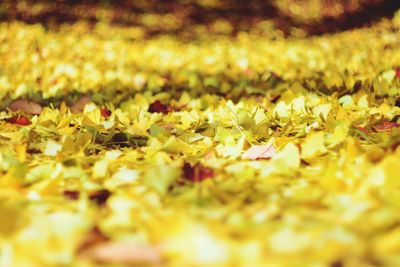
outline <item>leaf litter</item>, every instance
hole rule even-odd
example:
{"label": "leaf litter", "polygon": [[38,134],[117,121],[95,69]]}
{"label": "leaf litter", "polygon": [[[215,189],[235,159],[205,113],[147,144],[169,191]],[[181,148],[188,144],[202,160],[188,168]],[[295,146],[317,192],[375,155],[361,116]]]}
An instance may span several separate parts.
{"label": "leaf litter", "polygon": [[[0,24],[2,70],[0,80],[2,107],[0,120],[0,265],[9,266],[142,266],[399,266],[399,222],[400,185],[397,168],[400,159],[399,100],[400,85],[398,64],[400,53],[396,48],[399,37],[399,14],[392,19],[381,22],[372,27],[307,39],[298,38],[274,39],[244,33],[235,38],[221,36],[189,44],[168,36],[132,41],[132,30],[106,25],[90,28],[84,23],[67,25],[58,31],[49,31],[39,26],[16,23]],[[47,64],[34,62],[37,55],[29,48],[38,46]],[[109,38],[102,38],[115,30],[119,33]],[[35,74],[42,78],[39,88]]]}

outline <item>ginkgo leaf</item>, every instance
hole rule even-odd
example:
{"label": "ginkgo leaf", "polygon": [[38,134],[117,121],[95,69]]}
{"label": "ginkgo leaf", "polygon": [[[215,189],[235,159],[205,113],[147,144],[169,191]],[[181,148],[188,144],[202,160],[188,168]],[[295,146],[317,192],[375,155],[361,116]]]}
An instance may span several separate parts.
{"label": "ginkgo leaf", "polygon": [[296,145],[292,143],[288,143],[285,147],[274,156],[274,160],[278,160],[284,163],[285,167],[291,169],[291,170],[296,169],[300,167],[301,159],[299,149]]}
{"label": "ginkgo leaf", "polygon": [[327,148],[325,146],[324,132],[318,132],[316,133],[310,133],[306,138],[304,142],[301,147],[301,153],[303,158],[306,159],[311,159],[327,152]]}
{"label": "ginkgo leaf", "polygon": [[272,142],[267,144],[263,145],[254,145],[247,150],[242,154],[242,159],[253,159],[251,160],[260,159],[267,159],[271,158],[276,155],[277,152]]}
{"label": "ginkgo leaf", "polygon": [[[389,266],[400,266],[399,237],[400,182],[397,165],[400,160],[400,48],[400,11],[384,21],[347,31],[310,37],[302,32],[302,18],[293,28],[269,18],[240,19],[240,9],[247,5],[229,5],[239,1],[211,0],[170,1],[122,1],[140,3],[137,7],[114,10],[112,1],[91,1],[89,6],[75,6],[74,1],[65,1],[60,5],[46,1],[18,1],[18,12],[33,21],[43,13],[72,12],[76,19],[65,25],[3,21],[0,27],[0,266],[273,266]],[[313,15],[307,28],[311,31],[323,21],[327,12],[336,19],[351,6],[355,11],[373,1],[351,0],[352,5],[336,3],[349,1],[288,1],[272,1],[275,8],[290,16]],[[0,17],[10,17],[11,4],[0,5]],[[89,14],[99,23],[81,21],[80,14]],[[208,14],[200,24],[196,15],[198,11]],[[215,20],[214,12],[229,15]],[[126,20],[128,27],[119,25],[120,19]],[[336,2],[333,8],[326,2]]]}

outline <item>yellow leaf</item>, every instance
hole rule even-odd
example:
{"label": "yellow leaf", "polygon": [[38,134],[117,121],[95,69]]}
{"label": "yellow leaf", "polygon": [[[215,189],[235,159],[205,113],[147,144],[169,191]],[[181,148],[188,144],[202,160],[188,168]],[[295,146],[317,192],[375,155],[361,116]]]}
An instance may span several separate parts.
{"label": "yellow leaf", "polygon": [[300,167],[300,163],[301,159],[300,156],[299,149],[296,145],[292,143],[288,143],[274,158],[274,160],[277,160],[283,163],[286,168],[292,169],[296,169]]}
{"label": "yellow leaf", "polygon": [[59,151],[61,151],[62,147],[61,145],[53,141],[48,141],[46,145],[43,154],[47,156],[56,156]]}
{"label": "yellow leaf", "polygon": [[331,111],[332,107],[332,105],[330,104],[321,104],[323,105],[319,105],[313,108],[313,113],[315,117],[319,117],[320,115],[326,120],[330,111]]}
{"label": "yellow leaf", "polygon": [[310,133],[306,138],[304,142],[301,147],[302,147],[302,157],[305,159],[311,159],[327,152],[327,150],[324,143],[324,133],[322,132],[319,132],[315,133]]}
{"label": "yellow leaf", "polygon": [[163,150],[170,153],[188,153],[192,151],[192,149],[189,145],[182,141],[178,139],[173,136],[171,136],[165,143],[161,150]]}
{"label": "yellow leaf", "polygon": [[18,158],[21,162],[25,161],[26,159],[26,154],[27,144],[25,143],[23,144],[19,144],[15,145],[15,151]]}

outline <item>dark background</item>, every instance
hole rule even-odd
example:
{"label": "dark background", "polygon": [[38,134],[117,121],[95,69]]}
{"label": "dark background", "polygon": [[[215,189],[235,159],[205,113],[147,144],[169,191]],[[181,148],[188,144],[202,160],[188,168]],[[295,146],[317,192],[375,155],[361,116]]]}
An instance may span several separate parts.
{"label": "dark background", "polygon": [[[258,23],[267,20],[271,21],[275,27],[288,36],[292,27],[302,29],[307,35],[316,35],[331,32],[341,31],[358,27],[368,26],[372,22],[384,17],[391,17],[400,7],[400,0],[322,0],[318,2],[310,0],[226,0],[129,0],[104,0],[100,1],[88,0],[80,1],[74,0],[40,1],[24,0],[26,1],[6,0],[1,5],[0,19],[3,21],[18,20],[30,23],[42,23],[46,25],[65,23],[71,23],[78,20],[85,20],[90,23],[95,23],[102,20],[115,24],[124,25],[134,25],[143,26],[139,18],[144,14],[164,15],[169,14],[176,17],[181,23],[172,29],[154,28],[148,27],[151,34],[158,34],[168,32],[177,34],[192,25],[210,25],[216,21],[222,19],[228,21],[233,27],[232,34],[242,31],[248,31]],[[293,13],[293,7],[298,8]]]}

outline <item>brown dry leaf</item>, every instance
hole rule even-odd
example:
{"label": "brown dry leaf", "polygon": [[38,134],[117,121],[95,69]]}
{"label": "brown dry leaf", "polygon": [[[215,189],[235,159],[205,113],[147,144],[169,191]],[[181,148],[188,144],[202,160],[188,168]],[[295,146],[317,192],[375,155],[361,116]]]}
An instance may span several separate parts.
{"label": "brown dry leaf", "polygon": [[373,126],[373,128],[377,131],[389,131],[393,128],[396,128],[400,126],[400,125],[395,122],[388,122],[386,121],[381,124]]}
{"label": "brown dry leaf", "polygon": [[242,154],[242,159],[253,159],[251,160],[260,159],[267,159],[272,157],[277,153],[273,143],[268,143],[270,144],[260,145],[255,145],[251,147],[246,151]]}
{"label": "brown dry leaf", "polygon": [[71,112],[76,113],[82,112],[84,109],[85,105],[91,101],[91,98],[88,96],[83,96],[76,101],[70,108]]}
{"label": "brown dry leaf", "polygon": [[41,108],[43,107],[39,104],[31,101],[21,99],[14,101],[9,107],[9,108],[11,111],[22,111],[28,114],[37,115],[41,113],[43,108]]}
{"label": "brown dry leaf", "polygon": [[104,242],[94,246],[87,250],[82,253],[82,256],[97,263],[106,264],[120,264],[124,265],[145,264],[156,264],[161,262],[162,258],[160,252],[157,248],[151,246],[147,246],[135,244],[129,242],[119,241],[110,241],[108,242]]}

